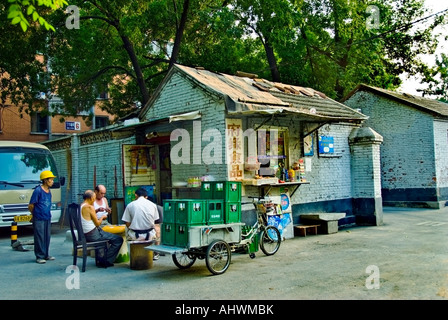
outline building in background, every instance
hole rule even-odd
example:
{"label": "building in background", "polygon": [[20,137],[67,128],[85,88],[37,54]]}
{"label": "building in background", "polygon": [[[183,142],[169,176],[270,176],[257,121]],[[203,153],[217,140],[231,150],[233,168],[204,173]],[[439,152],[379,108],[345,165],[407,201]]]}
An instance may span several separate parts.
{"label": "building in background", "polygon": [[388,206],[401,206],[439,208],[445,207],[448,200],[448,104],[437,100],[424,98],[404,93],[400,93],[366,85],[360,84],[344,99],[344,103],[348,106],[359,110],[370,118],[363,124],[370,127],[383,136],[383,143],[381,147],[381,177],[383,205]]}
{"label": "building in background", "polygon": [[57,138],[75,133],[80,133],[108,126],[112,122],[114,121],[114,117],[101,109],[101,98],[98,99],[96,104],[92,107],[90,111],[93,115],[92,119],[85,118],[89,113],[85,113],[75,117],[71,116],[67,117],[57,116],[48,116],[45,112],[49,107],[50,111],[52,103],[60,103],[57,98],[49,101],[44,99],[35,101],[42,104],[42,112],[37,112],[32,114],[28,114],[19,110],[19,106],[6,103],[0,106],[0,140],[26,141],[31,142],[40,142]]}

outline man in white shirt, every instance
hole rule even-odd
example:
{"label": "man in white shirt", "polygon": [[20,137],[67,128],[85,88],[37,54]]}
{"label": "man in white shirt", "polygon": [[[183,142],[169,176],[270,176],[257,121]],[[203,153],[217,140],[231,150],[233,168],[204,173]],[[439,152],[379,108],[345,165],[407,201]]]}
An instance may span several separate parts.
{"label": "man in white shirt", "polygon": [[105,197],[106,193],[106,188],[105,186],[100,184],[96,186],[94,190],[96,197],[94,204],[95,211],[97,215],[98,221],[104,214],[106,217],[102,221],[101,226],[108,225],[110,224],[107,220],[107,215],[111,213],[111,209],[109,207],[107,198]]}
{"label": "man in white shirt", "polygon": [[127,227],[127,238],[130,240],[151,240],[156,239],[155,220],[159,219],[158,210],[156,204],[147,199],[147,192],[144,188],[140,188],[135,191],[136,200],[135,200],[128,204],[123,214],[122,219],[125,223]]}

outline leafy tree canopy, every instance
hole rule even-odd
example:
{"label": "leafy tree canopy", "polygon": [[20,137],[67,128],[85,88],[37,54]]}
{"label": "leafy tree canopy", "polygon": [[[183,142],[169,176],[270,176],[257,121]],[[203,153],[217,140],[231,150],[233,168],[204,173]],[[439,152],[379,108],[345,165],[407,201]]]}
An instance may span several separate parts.
{"label": "leafy tree canopy", "polygon": [[436,57],[436,66],[428,70],[424,73],[424,77],[422,83],[428,84],[428,89],[424,89],[420,90],[425,95],[437,96],[440,100],[448,103],[448,55],[443,53],[438,57]]}
{"label": "leafy tree canopy", "polygon": [[[315,88],[336,99],[342,98],[360,82],[392,90],[400,86],[400,74],[426,74],[429,82],[431,72],[442,72],[442,68],[433,71],[421,61],[421,54],[433,53],[437,44],[437,35],[434,31],[437,26],[444,23],[444,15],[434,15],[429,19],[422,0],[380,0],[374,1],[324,0],[150,0],[119,0],[115,1],[97,0],[74,0],[69,3],[79,9],[79,28],[68,28],[66,22],[73,17],[61,10],[48,12],[48,23],[54,26],[54,32],[47,32],[41,27],[21,35],[11,29],[16,26],[2,24],[0,62],[2,75],[7,73],[16,80],[14,84],[2,84],[2,97],[15,96],[16,102],[22,97],[13,92],[21,89],[22,96],[32,97],[36,92],[46,91],[49,97],[56,93],[64,102],[53,112],[73,114],[90,109],[100,93],[107,91],[110,99],[102,101],[102,106],[109,112],[120,117],[130,114],[146,103],[172,64],[179,63],[232,74],[241,71],[254,73],[261,77],[286,83]],[[3,22],[7,20],[8,10],[4,5],[0,7]],[[33,55],[38,52],[42,54],[45,63],[37,61]],[[14,53],[15,63],[8,61],[8,55]],[[28,110],[34,107],[27,104]]]}
{"label": "leafy tree canopy", "polygon": [[21,27],[24,32],[31,26],[31,24],[43,25],[47,30],[51,30],[55,31],[54,27],[49,23],[47,21],[39,11],[53,11],[59,9],[68,4],[66,0],[8,0],[9,5],[7,18],[11,20],[11,24],[16,25],[17,23]]}

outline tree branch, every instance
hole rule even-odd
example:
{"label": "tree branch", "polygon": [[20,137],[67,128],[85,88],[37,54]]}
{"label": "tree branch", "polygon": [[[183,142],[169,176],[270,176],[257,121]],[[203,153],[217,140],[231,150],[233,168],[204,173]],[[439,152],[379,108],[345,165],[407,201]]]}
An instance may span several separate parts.
{"label": "tree branch", "polygon": [[168,70],[164,70],[162,71],[161,71],[155,74],[153,74],[146,78],[145,81],[148,81],[156,77],[164,74],[168,72]]}
{"label": "tree branch", "polygon": [[104,17],[98,16],[82,16],[78,19],[82,20],[86,20],[93,19],[102,20],[111,25],[114,26],[113,21],[110,20]]}
{"label": "tree branch", "polygon": [[170,59],[169,66],[170,67],[176,62],[178,55],[180,51],[180,47],[182,38],[185,28],[188,16],[189,7],[190,3],[190,0],[184,0],[183,2],[183,6],[181,18],[180,23],[176,31],[175,39],[172,52]]}
{"label": "tree branch", "polygon": [[338,64],[339,64],[339,62],[330,52],[323,50],[316,46],[310,44],[310,47],[320,53],[326,56]]}
{"label": "tree branch", "polygon": [[97,78],[108,71],[108,70],[115,69],[125,71],[123,72],[134,79],[136,79],[135,75],[133,75],[130,71],[123,67],[119,66],[108,66],[98,71],[96,74],[89,78],[91,79],[89,80],[93,80]]}
{"label": "tree branch", "polygon": [[152,67],[161,63],[169,63],[170,61],[166,59],[157,59],[153,58],[150,60],[154,60],[154,62],[146,65],[141,66],[142,69],[144,69]]}

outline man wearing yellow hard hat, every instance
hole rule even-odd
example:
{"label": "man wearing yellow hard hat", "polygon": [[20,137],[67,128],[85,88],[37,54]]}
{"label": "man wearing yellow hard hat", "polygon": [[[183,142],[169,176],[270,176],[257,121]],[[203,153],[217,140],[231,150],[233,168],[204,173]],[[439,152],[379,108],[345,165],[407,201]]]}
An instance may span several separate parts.
{"label": "man wearing yellow hard hat", "polygon": [[28,207],[33,216],[34,244],[34,250],[36,258],[36,262],[40,264],[46,263],[47,260],[54,260],[55,258],[50,255],[49,251],[51,231],[51,208],[52,198],[50,189],[53,185],[55,176],[51,171],[47,170],[40,173],[40,179],[42,184],[35,188],[31,197]]}

